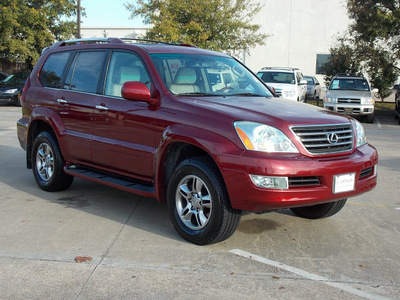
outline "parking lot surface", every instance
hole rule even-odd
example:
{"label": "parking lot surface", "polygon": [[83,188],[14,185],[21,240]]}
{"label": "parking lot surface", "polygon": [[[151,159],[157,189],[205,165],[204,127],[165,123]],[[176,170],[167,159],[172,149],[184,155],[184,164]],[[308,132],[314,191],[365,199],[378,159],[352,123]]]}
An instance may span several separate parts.
{"label": "parking lot surface", "polygon": [[312,221],[296,217],[288,210],[259,214],[245,214],[236,233],[227,241],[209,246],[197,246],[184,241],[175,231],[168,217],[166,206],[152,200],[76,178],[69,190],[48,194],[37,187],[31,171],[25,167],[25,151],[20,148],[16,135],[16,122],[21,116],[20,108],[0,106],[0,299],[254,299],[400,299],[400,152],[400,127],[391,112],[377,112],[374,124],[364,124],[369,141],[379,151],[378,186],[371,192],[349,199],[342,211],[330,218]]}

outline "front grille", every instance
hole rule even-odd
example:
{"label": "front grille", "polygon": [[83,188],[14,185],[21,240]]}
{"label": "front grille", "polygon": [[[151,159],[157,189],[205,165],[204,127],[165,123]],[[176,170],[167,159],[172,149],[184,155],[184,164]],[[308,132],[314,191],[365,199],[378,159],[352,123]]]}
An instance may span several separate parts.
{"label": "front grille", "polygon": [[366,169],[365,169],[360,172],[360,176],[359,177],[360,179],[370,176],[372,173],[373,168],[371,167]]}
{"label": "front grille", "polygon": [[338,98],[338,103],[346,103],[357,104],[361,104],[361,99],[353,98]]}
{"label": "front grille", "polygon": [[292,126],[291,129],[301,142],[307,151],[312,154],[318,155],[338,153],[349,151],[353,149],[353,132],[351,124],[336,124],[332,125],[314,125],[296,126]]}
{"label": "front grille", "polygon": [[289,180],[289,185],[290,187],[305,186],[310,186],[319,185],[320,183],[318,177],[289,177],[288,182]]}

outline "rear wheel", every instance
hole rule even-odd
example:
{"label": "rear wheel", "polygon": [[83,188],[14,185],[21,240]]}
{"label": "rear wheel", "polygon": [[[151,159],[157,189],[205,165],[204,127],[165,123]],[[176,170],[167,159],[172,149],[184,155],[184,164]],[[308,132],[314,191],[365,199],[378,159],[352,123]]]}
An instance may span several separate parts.
{"label": "rear wheel", "polygon": [[309,219],[317,219],[329,217],[337,213],[342,209],[345,204],[347,200],[348,199],[344,199],[339,201],[309,206],[305,207],[291,208],[291,211],[298,216],[301,217]]}
{"label": "rear wheel", "polygon": [[174,227],[183,238],[195,244],[204,245],[220,242],[230,237],[236,230],[240,221],[241,215],[240,211],[231,208],[228,195],[223,181],[218,171],[214,165],[208,158],[201,157],[187,159],[183,161],[177,166],[172,175],[168,187],[168,195],[167,202],[169,214]]}
{"label": "rear wheel", "polygon": [[40,188],[46,191],[59,191],[67,189],[72,184],[73,176],[68,175],[63,171],[64,161],[55,138],[48,132],[41,132],[34,141],[32,152],[32,166],[34,177]]}

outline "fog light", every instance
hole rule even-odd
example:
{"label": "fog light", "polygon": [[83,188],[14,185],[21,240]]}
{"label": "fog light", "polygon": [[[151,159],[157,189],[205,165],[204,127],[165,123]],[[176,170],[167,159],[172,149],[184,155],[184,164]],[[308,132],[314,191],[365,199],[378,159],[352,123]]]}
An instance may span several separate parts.
{"label": "fog light", "polygon": [[277,189],[288,189],[288,177],[277,177],[267,176],[251,175],[250,173],[250,177],[253,183],[257,186],[262,188]]}

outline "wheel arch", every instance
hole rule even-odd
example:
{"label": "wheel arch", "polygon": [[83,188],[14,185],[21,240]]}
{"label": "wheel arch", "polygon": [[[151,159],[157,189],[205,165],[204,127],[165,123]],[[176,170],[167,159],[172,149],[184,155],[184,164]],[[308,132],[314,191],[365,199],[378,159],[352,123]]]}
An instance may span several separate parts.
{"label": "wheel arch", "polygon": [[[33,110],[29,124],[27,135],[26,156],[27,168],[31,169],[32,167],[31,155],[33,144],[35,139],[41,132],[46,131],[53,135],[60,148],[59,139],[60,129],[63,130],[64,126],[59,117],[55,112],[49,109],[41,107],[37,107],[37,108]],[[62,154],[62,149],[60,149],[60,150]]]}
{"label": "wheel arch", "polygon": [[162,143],[158,150],[155,161],[155,171],[156,169],[155,179],[156,197],[161,204],[166,202],[168,183],[173,171],[180,162],[191,157],[207,157],[214,166],[225,183],[223,174],[218,164],[221,154],[234,151],[240,155],[242,151],[230,140],[215,133],[199,129],[194,130],[191,128],[190,135],[184,134],[185,130],[181,127],[167,130],[164,134],[164,138]]}

